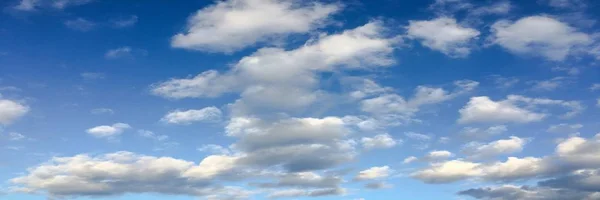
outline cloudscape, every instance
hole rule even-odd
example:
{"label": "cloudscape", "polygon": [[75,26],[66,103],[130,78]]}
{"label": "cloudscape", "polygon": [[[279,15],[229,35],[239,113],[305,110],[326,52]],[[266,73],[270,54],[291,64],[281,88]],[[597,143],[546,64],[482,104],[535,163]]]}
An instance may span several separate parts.
{"label": "cloudscape", "polygon": [[433,0],[411,1],[375,0],[202,0],[178,1],[37,0],[2,0],[0,8],[0,199],[15,200],[109,199],[114,200],[260,200],[264,199],[321,200],[389,200],[412,199],[439,200],[600,200],[600,2],[592,0]]}

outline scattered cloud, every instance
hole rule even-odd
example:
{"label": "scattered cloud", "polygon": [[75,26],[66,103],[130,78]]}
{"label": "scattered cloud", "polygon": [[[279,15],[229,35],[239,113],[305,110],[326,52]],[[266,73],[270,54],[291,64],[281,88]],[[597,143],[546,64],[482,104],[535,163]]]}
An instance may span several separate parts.
{"label": "scattered cloud", "polygon": [[492,25],[491,30],[493,35],[490,39],[493,44],[499,45],[516,54],[527,55],[527,54],[541,56],[552,61],[563,61],[569,56],[575,54],[578,48],[581,48],[591,44],[592,40],[589,35],[578,31],[566,23],[560,21],[548,16],[528,16],[513,22],[508,20],[500,20]]}
{"label": "scattered cloud", "polygon": [[30,107],[20,102],[15,101],[6,99],[2,99],[0,95],[0,125],[2,125],[6,126],[11,124],[18,119],[22,117],[30,111]]}
{"label": "scattered cloud", "polygon": [[17,10],[24,11],[35,11],[39,9],[43,9],[50,8],[58,10],[62,10],[67,8],[68,7],[84,5],[92,2],[95,0],[54,0],[50,1],[44,0],[19,0],[18,3],[13,8]]}
{"label": "scattered cloud", "polygon": [[127,129],[130,129],[131,127],[130,125],[123,123],[116,123],[112,125],[103,125],[94,127],[86,130],[87,133],[95,137],[102,138],[111,138],[121,134],[122,133]]}
{"label": "scattered cloud", "polygon": [[442,17],[427,21],[409,21],[409,25],[406,27],[407,31],[407,36],[410,38],[421,40],[421,44],[431,49],[439,51],[450,57],[465,57],[470,54],[473,41],[480,35],[480,32],[475,29],[464,27],[458,24],[454,18]]}
{"label": "scattered cloud", "polygon": [[388,134],[380,134],[371,138],[367,137],[365,137],[361,138],[361,142],[364,148],[369,149],[375,149],[390,148],[395,146],[399,143],[401,143],[399,141],[395,140]]}
{"label": "scattered cloud", "polygon": [[109,108],[95,108],[90,111],[90,113],[95,115],[108,114],[113,114],[115,113],[114,110],[113,110]]}
{"label": "scattered cloud", "polygon": [[390,166],[383,166],[379,167],[372,167],[368,169],[359,172],[354,179],[357,180],[371,180],[385,178],[389,176],[392,171],[389,167]]}
{"label": "scattered cloud", "polygon": [[[235,51],[280,37],[284,37],[290,34],[299,33],[305,33],[321,26],[328,21],[329,17],[340,9],[340,5],[334,4],[325,4],[314,2],[306,3],[290,0],[257,0],[245,1],[228,0],[224,1],[220,1],[213,5],[201,9],[188,19],[188,24],[184,32],[173,36],[171,43],[173,47],[204,51],[231,52]],[[205,37],[210,34],[213,37]]]}
{"label": "scattered cloud", "polygon": [[86,80],[92,80],[103,79],[105,78],[105,74],[104,73],[92,72],[85,72],[80,74],[81,77]]}
{"label": "scattered cloud", "polygon": [[[459,110],[460,116],[458,123],[465,123],[483,122],[494,123],[527,123],[540,121],[550,115],[549,113],[545,113],[537,112],[532,109],[538,106],[557,106],[565,108],[569,110],[561,117],[569,118],[579,114],[584,108],[579,101],[568,101],[548,99],[538,98],[532,98],[516,95],[508,95],[506,100],[498,101],[492,101],[488,96],[472,97],[470,100],[464,107]],[[525,107],[521,107],[517,104],[523,104],[528,105]]]}
{"label": "scattered cloud", "polygon": [[136,15],[132,15],[130,16],[112,20],[111,23],[113,27],[118,28],[125,28],[133,26],[138,22],[138,18]]}
{"label": "scattered cloud", "polygon": [[77,19],[68,20],[64,22],[65,26],[73,30],[84,32],[90,31],[96,27],[96,24],[93,22],[83,18],[75,18]]}
{"label": "scattered cloud", "polygon": [[221,110],[215,107],[207,107],[197,110],[188,110],[184,111],[176,110],[170,112],[165,115],[160,121],[171,124],[190,124],[194,122],[200,122],[205,121],[209,122],[220,121],[222,114]]}

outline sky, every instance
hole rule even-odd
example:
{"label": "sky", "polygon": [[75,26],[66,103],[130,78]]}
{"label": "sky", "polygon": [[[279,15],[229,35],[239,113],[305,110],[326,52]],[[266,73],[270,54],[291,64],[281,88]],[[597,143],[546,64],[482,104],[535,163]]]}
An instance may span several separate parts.
{"label": "sky", "polygon": [[306,199],[379,200],[383,199],[526,200],[569,199],[600,200],[600,2],[589,0],[540,0],[518,1],[434,0],[412,1],[374,0],[203,0],[181,1],[33,0],[5,0],[0,2],[0,157],[0,199],[21,200],[99,199],[130,200],[173,199],[177,200]]}

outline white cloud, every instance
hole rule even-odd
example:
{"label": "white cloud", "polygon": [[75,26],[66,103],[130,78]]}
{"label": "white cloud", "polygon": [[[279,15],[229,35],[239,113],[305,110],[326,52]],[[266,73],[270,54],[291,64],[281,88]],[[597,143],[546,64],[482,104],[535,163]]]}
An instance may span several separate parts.
{"label": "white cloud", "polygon": [[428,168],[422,169],[411,174],[411,177],[416,178],[427,183],[448,183],[468,179],[481,179],[489,181],[502,181],[517,180],[525,178],[529,178],[539,176],[552,170],[552,166],[545,159],[530,157],[521,158],[509,157],[505,162],[483,163],[472,162],[461,160],[451,160],[438,163],[433,163]]}
{"label": "white cloud", "polygon": [[231,153],[231,151],[229,149],[219,145],[213,144],[206,144],[208,145],[204,145],[196,150],[199,150],[197,151],[208,152],[213,154],[222,155],[230,155]]}
{"label": "white cloud", "polygon": [[90,110],[91,114],[97,115],[104,114],[114,114],[114,110],[113,110],[109,108],[95,108],[95,109]]}
{"label": "white cloud", "polygon": [[389,167],[390,166],[382,166],[380,167],[372,167],[370,168],[359,172],[358,175],[353,179],[358,180],[369,180],[385,178],[389,176],[392,171]]}
{"label": "white cloud", "polygon": [[454,82],[455,87],[454,91],[450,92],[442,88],[437,88],[426,86],[418,86],[415,90],[413,97],[407,100],[400,95],[385,93],[375,97],[364,99],[360,102],[362,111],[378,115],[389,114],[396,114],[404,116],[405,118],[409,118],[419,111],[421,106],[440,103],[454,98],[458,96],[473,90],[479,85],[479,83],[471,80],[460,80]]}
{"label": "white cloud", "polygon": [[176,110],[168,113],[160,120],[163,122],[173,124],[190,124],[194,122],[200,122],[205,121],[209,122],[220,121],[222,114],[221,110],[215,107],[207,107],[197,110],[190,110],[182,111]]}
{"label": "white cloud", "polygon": [[508,139],[504,139],[491,142],[487,144],[473,143],[466,144],[462,152],[469,156],[469,158],[476,159],[488,159],[498,155],[510,154],[522,151],[524,145],[528,143],[528,139],[525,139],[514,136],[512,136]]}
{"label": "white cloud", "polygon": [[107,125],[97,126],[86,130],[87,133],[93,136],[100,138],[109,138],[113,137],[122,133],[127,129],[131,128],[131,126],[127,124],[123,123],[116,123],[112,125]]}
{"label": "white cloud", "polygon": [[414,132],[405,132],[404,135],[409,138],[414,140],[425,141],[429,141],[433,139],[433,137],[428,135],[418,133]]}
{"label": "white cloud", "polygon": [[594,91],[599,90],[600,90],[600,83],[594,83],[594,85],[593,83],[591,87],[590,85],[590,90]]}
{"label": "white cloud", "polygon": [[135,15],[133,15],[126,18],[122,18],[114,20],[112,22],[113,27],[118,28],[124,28],[134,26],[138,21],[138,17]]}
{"label": "white cloud", "polygon": [[581,124],[570,124],[562,123],[560,124],[550,125],[548,129],[545,131],[552,133],[558,133],[573,134],[579,132],[577,131],[583,127],[583,125]]}
{"label": "white cloud", "polygon": [[332,71],[345,68],[357,69],[392,65],[394,61],[390,56],[397,41],[382,34],[385,30],[381,22],[374,21],[356,28],[332,35],[323,35],[296,49],[286,50],[279,48],[263,48],[250,55],[239,60],[229,71],[222,73],[212,70],[206,71],[192,78],[176,79],[152,85],[152,92],[157,95],[173,99],[215,97],[226,93],[239,92],[241,98],[231,105],[234,115],[254,114],[260,112],[285,110],[286,111],[299,109],[312,104],[321,96],[322,92],[317,89],[318,78],[316,73]]}
{"label": "white cloud", "polygon": [[[506,100],[498,101],[494,101],[486,96],[472,97],[468,103],[464,107],[459,110],[460,116],[458,122],[461,123],[486,122],[503,123],[526,123],[540,121],[548,116],[548,113],[541,113],[534,110],[537,106],[559,106],[568,109],[568,112],[562,115],[563,118],[569,118],[579,114],[584,108],[579,101],[568,101],[537,98],[532,98],[516,95],[509,95]],[[519,104],[525,104],[527,107],[520,107]]]}
{"label": "white cloud", "polygon": [[22,140],[27,138],[23,135],[19,133],[15,132],[11,132],[7,134],[9,140],[16,141]]}
{"label": "white cloud", "polygon": [[155,134],[154,132],[147,130],[138,130],[138,134],[143,137],[151,139],[157,141],[164,141],[168,139],[169,137],[167,135],[163,135]]}
{"label": "white cloud", "polygon": [[96,26],[97,25],[93,22],[83,18],[76,18],[78,19],[68,20],[64,22],[65,26],[69,28],[77,31],[86,32],[91,30],[95,28]]}
{"label": "white cloud", "polygon": [[513,77],[503,77],[498,75],[494,75],[491,77],[495,80],[494,81],[498,88],[505,89],[509,88],[515,85],[521,81],[517,78]]}
{"label": "white cloud", "polygon": [[122,57],[130,56],[131,54],[132,49],[130,47],[126,46],[125,47],[121,47],[107,51],[105,55],[105,58],[110,59],[114,59]]}
{"label": "white cloud", "polygon": [[406,164],[414,162],[418,160],[418,158],[414,156],[411,156],[406,158],[403,160],[404,165],[405,164]]}
{"label": "white cloud", "polygon": [[481,164],[464,161],[458,160],[451,160],[446,162],[438,163],[433,163],[431,167],[426,169],[420,170],[410,175],[414,178],[416,178],[428,183],[444,183],[451,182],[464,179],[475,176],[478,176],[483,172],[478,168]]}
{"label": "white cloud", "polygon": [[[323,25],[331,15],[340,9],[340,6],[335,4],[324,4],[316,2],[303,2],[292,0],[225,0],[204,8],[188,19],[188,24],[184,33],[180,33],[172,37],[171,45],[174,47],[206,51],[231,52],[262,42],[266,42],[281,37],[296,33],[305,33],[315,29]],[[208,35],[212,37],[205,37]]]}
{"label": "white cloud", "polygon": [[373,21],[357,28],[330,35],[322,35],[309,41],[297,49],[287,50],[280,48],[261,48],[254,53],[241,59],[231,67],[229,71],[223,73],[212,70],[206,71],[192,78],[175,79],[152,85],[152,92],[156,95],[174,99],[216,97],[226,93],[240,93],[240,99],[230,105],[233,115],[241,116],[267,112],[290,111],[301,109],[313,104],[320,98],[327,96],[325,92],[318,89],[318,73],[347,69],[367,69],[384,66],[389,66],[395,62],[390,56],[399,40],[388,37],[383,34],[386,30],[381,22]]}
{"label": "white cloud", "polygon": [[530,54],[542,56],[549,60],[556,61],[561,61],[566,59],[569,55],[573,55],[580,47],[589,45],[592,41],[589,35],[579,32],[574,28],[563,22],[547,16],[531,16],[522,18],[514,22],[503,20],[499,21],[492,25],[491,30],[494,33],[490,40],[495,44],[499,45],[516,54]]}
{"label": "white cloud", "polygon": [[556,89],[565,85],[566,83],[566,79],[563,77],[556,77],[548,80],[534,81],[528,82],[534,85],[532,87],[533,90],[542,91],[552,91]]}
{"label": "white cloud", "polygon": [[51,8],[55,9],[60,10],[67,8],[67,7],[84,5],[93,2],[93,0],[54,0],[50,1],[44,0],[19,0],[18,4],[17,4],[12,8],[22,11],[36,11],[37,9],[44,8]]}
{"label": "white cloud", "polygon": [[22,117],[29,112],[30,108],[26,105],[19,102],[14,101],[5,99],[1,99],[1,95],[0,98],[0,125],[4,125],[5,126],[11,124],[16,120]]}
{"label": "white cloud", "polygon": [[480,35],[480,32],[475,29],[464,27],[458,24],[454,18],[442,17],[427,21],[409,21],[409,25],[407,27],[407,34],[409,38],[417,39],[422,41],[422,45],[434,50],[437,50],[451,57],[465,57],[470,54],[473,41]]}
{"label": "white cloud", "polygon": [[380,134],[371,138],[367,137],[365,137],[361,138],[361,142],[364,148],[369,149],[385,148],[389,148],[393,147],[399,143],[399,142],[395,140],[388,134]]}
{"label": "white cloud", "polygon": [[451,152],[443,150],[438,150],[434,151],[430,151],[424,158],[427,160],[441,160],[449,158],[453,156],[453,155]]}
{"label": "white cloud", "polygon": [[151,193],[174,194],[201,196],[220,193],[230,188],[212,184],[214,178],[234,168],[235,157],[211,156],[205,158],[198,164],[189,161],[167,157],[157,157],[140,155],[129,152],[115,152],[94,157],[84,154],[76,155],[72,157],[54,157],[48,162],[29,169],[27,174],[10,180],[15,186],[13,191],[46,193],[50,197],[69,197],[92,196],[121,195],[127,193]]}

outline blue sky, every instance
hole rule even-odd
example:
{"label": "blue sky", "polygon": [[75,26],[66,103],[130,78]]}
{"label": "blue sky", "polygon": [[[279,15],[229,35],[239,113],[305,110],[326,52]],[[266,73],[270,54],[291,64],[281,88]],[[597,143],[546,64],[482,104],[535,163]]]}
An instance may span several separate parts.
{"label": "blue sky", "polygon": [[581,0],[492,1],[446,0],[424,1],[358,1],[241,0],[164,2],[151,0],[141,3],[94,0],[7,0],[0,3],[0,129],[0,198],[17,200],[42,199],[334,199],[363,200],[392,199],[600,199],[600,38],[597,2]]}

